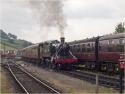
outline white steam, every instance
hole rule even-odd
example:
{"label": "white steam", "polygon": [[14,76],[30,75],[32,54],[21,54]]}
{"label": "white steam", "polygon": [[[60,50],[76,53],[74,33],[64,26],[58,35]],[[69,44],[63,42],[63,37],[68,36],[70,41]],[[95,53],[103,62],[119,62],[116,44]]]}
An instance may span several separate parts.
{"label": "white steam", "polygon": [[[49,28],[53,27],[58,28],[58,30],[60,34],[61,37],[64,37],[64,30],[67,24],[66,23],[65,17],[63,13],[63,3],[62,1],[64,0],[29,0],[29,3],[31,8],[33,12],[35,17],[36,17],[41,29],[42,32],[42,28]],[[47,32],[45,33],[47,33],[51,32],[49,31]]]}

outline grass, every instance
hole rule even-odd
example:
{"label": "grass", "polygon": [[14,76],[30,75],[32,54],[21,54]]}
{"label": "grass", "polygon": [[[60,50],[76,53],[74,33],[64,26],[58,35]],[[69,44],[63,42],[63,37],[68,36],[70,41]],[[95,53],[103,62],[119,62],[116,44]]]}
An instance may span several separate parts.
{"label": "grass", "polygon": [[5,48],[5,50],[15,50],[17,48],[7,45],[4,46],[4,44],[0,44],[0,48],[3,49]]}
{"label": "grass", "polygon": [[0,67],[0,94],[4,94],[7,93],[5,94],[9,93],[7,94],[12,93],[12,89],[10,83],[9,85],[9,81],[6,76],[6,75]]}
{"label": "grass", "polygon": [[9,43],[11,42],[5,41],[1,41],[0,46],[1,49],[10,50],[15,50],[20,47],[18,46],[20,45]]}
{"label": "grass", "polygon": [[79,65],[72,65],[75,67],[81,68],[85,68],[85,65],[81,64],[77,64]]}

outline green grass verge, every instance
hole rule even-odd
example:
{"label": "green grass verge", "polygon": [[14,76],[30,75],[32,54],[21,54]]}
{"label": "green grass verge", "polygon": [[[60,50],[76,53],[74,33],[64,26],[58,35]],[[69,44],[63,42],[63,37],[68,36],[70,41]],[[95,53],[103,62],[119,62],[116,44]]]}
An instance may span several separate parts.
{"label": "green grass verge", "polygon": [[20,45],[17,45],[10,43],[7,41],[0,41],[0,49],[11,50],[15,50],[20,47],[18,46]]}

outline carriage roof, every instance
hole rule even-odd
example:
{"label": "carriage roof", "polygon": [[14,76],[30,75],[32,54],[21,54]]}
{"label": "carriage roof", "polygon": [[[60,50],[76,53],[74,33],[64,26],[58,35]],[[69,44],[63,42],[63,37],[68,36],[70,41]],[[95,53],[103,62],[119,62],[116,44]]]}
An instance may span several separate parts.
{"label": "carriage roof", "polygon": [[125,33],[116,33],[118,34],[113,34],[105,35],[99,38],[101,39],[98,40],[105,40],[112,39],[125,38]]}
{"label": "carriage roof", "polygon": [[23,50],[25,50],[31,48],[35,48],[42,44],[47,43],[51,44],[50,43],[56,44],[54,43],[59,43],[59,41],[57,40],[50,40],[48,41],[42,42],[32,45],[29,46],[22,49]]}
{"label": "carriage roof", "polygon": [[91,42],[95,41],[97,37],[92,37],[94,38],[88,38],[81,40],[80,40],[69,42],[68,43],[72,45],[72,44],[76,44],[88,42]]}
{"label": "carriage roof", "polygon": [[[116,34],[111,34],[100,36],[99,40],[103,40],[114,39],[121,38],[125,38],[125,33],[118,33]],[[81,40],[74,41],[70,42],[68,42],[70,45],[75,44],[83,43],[87,42],[91,42],[95,41],[97,37],[92,37],[94,38],[88,38]]]}

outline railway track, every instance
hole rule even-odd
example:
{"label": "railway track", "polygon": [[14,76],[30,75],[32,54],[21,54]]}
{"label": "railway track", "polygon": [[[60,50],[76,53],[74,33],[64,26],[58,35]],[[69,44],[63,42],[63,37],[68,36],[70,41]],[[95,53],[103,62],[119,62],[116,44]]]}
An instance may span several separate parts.
{"label": "railway track", "polygon": [[[94,84],[96,83],[96,74],[95,73],[91,73],[82,71],[78,71],[74,70],[75,71],[62,71],[63,74],[64,72],[64,74],[72,76],[79,79],[88,81]],[[98,75],[99,79],[99,85],[102,86],[113,88],[119,90],[120,86],[120,80],[116,78],[104,75],[99,75],[101,74]],[[124,84],[124,81],[123,82]]]}
{"label": "railway track", "polygon": [[41,93],[45,94],[43,93],[61,94],[60,92],[51,87],[45,83],[41,81],[29,73],[22,69],[18,66],[13,63],[9,64],[11,63],[7,63],[7,67],[14,78],[19,85],[25,93],[29,94],[32,93]]}
{"label": "railway track", "polygon": [[[63,74],[71,76],[76,78],[90,82],[93,84],[97,83],[96,82],[96,73],[89,72],[85,71],[80,71],[74,70],[72,71],[56,71],[54,72],[59,72]],[[120,83],[120,82],[118,78],[115,78],[110,76],[99,74],[99,85],[102,86],[103,86],[116,89],[119,90],[119,89],[120,85],[119,87]],[[44,68],[44,69],[48,71],[48,68]],[[124,81],[123,82],[124,84]]]}
{"label": "railway track", "polygon": [[[89,72],[85,71],[75,70],[71,71],[67,71],[61,70],[62,71],[55,70],[55,72],[57,72],[61,73],[65,75],[71,76],[76,78],[90,82],[93,84],[96,84],[96,73]],[[103,86],[116,89],[117,90],[121,89],[120,88],[120,82],[119,78],[106,75],[102,74],[98,74],[99,76],[99,85],[102,86]],[[48,70],[49,69],[44,67],[44,68],[47,72]],[[123,83],[125,82],[124,80]],[[124,88],[124,83],[123,86]]]}

